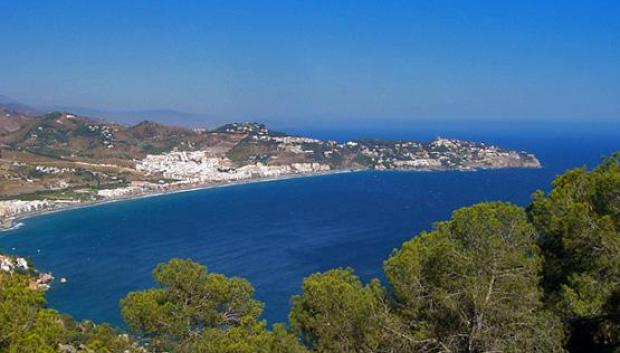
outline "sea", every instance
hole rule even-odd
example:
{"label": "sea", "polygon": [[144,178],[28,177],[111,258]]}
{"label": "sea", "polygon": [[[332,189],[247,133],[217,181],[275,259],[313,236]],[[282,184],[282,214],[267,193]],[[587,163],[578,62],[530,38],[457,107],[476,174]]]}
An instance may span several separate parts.
{"label": "sea", "polygon": [[229,186],[112,203],[29,218],[19,229],[0,233],[0,252],[29,257],[39,270],[53,273],[56,279],[67,278],[67,283],[55,282],[47,294],[49,307],[76,317],[123,327],[118,301],[129,292],[154,287],[151,273],[155,266],[172,258],[192,259],[207,266],[209,271],[246,278],[254,285],[256,298],[265,304],[263,317],[268,323],[287,322],[292,295],[299,294],[304,276],[339,267],[351,267],[364,282],[376,277],[384,281],[382,264],[396,248],[421,232],[433,230],[433,223],[448,219],[455,209],[486,201],[504,201],[525,207],[536,189],[549,190],[554,177],[570,168],[595,166],[602,157],[620,149],[620,124],[478,124],[469,125],[433,124],[379,128],[299,129],[295,133],[340,141],[355,138],[378,137],[382,138],[428,140],[437,136],[469,139],[535,153],[544,166],[539,169],[511,169],[470,172],[353,172]]}

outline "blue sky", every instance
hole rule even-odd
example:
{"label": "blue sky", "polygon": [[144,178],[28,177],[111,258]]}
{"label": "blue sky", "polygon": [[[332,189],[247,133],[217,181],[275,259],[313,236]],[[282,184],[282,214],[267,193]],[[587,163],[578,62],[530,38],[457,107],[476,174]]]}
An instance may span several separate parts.
{"label": "blue sky", "polygon": [[0,93],[30,104],[77,106],[113,110],[135,110],[168,108],[203,114],[214,120],[264,120],[284,122],[288,125],[368,123],[387,121],[413,122],[421,120],[522,120],[619,121],[620,113],[620,1],[359,1],[231,1],[5,1],[0,2]]}

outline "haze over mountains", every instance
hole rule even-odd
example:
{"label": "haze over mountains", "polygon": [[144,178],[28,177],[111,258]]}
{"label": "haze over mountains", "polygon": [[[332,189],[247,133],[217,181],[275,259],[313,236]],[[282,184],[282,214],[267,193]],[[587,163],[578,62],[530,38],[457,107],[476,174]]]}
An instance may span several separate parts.
{"label": "haze over mountains", "polygon": [[122,110],[118,111],[79,106],[52,105],[42,106],[32,106],[25,104],[5,95],[0,95],[0,108],[26,114],[42,114],[54,111],[60,111],[69,112],[83,116],[126,124],[133,125],[145,120],[149,120],[156,121],[162,124],[189,127],[204,127],[214,124],[213,120],[205,115],[165,108],[159,109],[135,110]]}
{"label": "haze over mountains", "polygon": [[39,110],[26,105],[21,103],[16,100],[6,96],[0,94],[0,108],[8,110],[12,110],[19,113],[31,114],[38,113]]}
{"label": "haze over mountains", "polygon": [[368,139],[355,139],[340,143],[330,139],[323,140],[271,130],[261,123],[246,122],[225,124],[216,128],[199,129],[162,124],[161,116],[173,116],[176,112],[158,111],[142,116],[137,124],[121,124],[69,110],[42,113],[8,98],[3,98],[4,103],[0,105],[0,197],[18,197],[31,199],[94,199],[102,189],[121,189],[115,193],[134,192],[133,183],[146,181],[160,188],[174,188],[258,178],[279,177],[284,175],[348,170],[384,169],[411,170],[467,170],[509,168],[538,168],[540,164],[536,157],[528,153],[464,140],[439,138],[426,142],[419,142],[408,139],[379,139],[374,136]]}
{"label": "haze over mountains", "polygon": [[67,111],[81,115],[129,124],[135,124],[145,120],[151,120],[168,125],[177,125],[187,127],[204,127],[209,121],[208,117],[203,115],[169,109],[160,109],[129,111],[113,111],[97,109],[85,107],[61,106],[49,106],[45,111]]}

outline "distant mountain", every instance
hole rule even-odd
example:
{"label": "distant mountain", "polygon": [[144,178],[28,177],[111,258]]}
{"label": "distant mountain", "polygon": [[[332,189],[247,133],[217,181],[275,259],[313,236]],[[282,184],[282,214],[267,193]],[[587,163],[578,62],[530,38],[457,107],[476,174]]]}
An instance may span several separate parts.
{"label": "distant mountain", "polygon": [[33,116],[39,114],[34,109],[6,96],[0,95],[0,141],[4,139],[6,135],[10,135],[19,130],[29,123]]}
{"label": "distant mountain", "polygon": [[16,101],[9,97],[2,95],[0,95],[0,104],[5,104],[16,103]]}
{"label": "distant mountain", "polygon": [[59,111],[70,112],[78,115],[118,122],[124,124],[133,125],[145,120],[155,121],[161,124],[188,127],[206,127],[208,124],[208,118],[203,115],[169,109],[159,109],[135,111],[111,111],[85,107],[73,106],[64,106],[55,105],[41,108],[45,111]]}
{"label": "distant mountain", "polygon": [[134,125],[144,120],[155,121],[164,125],[180,126],[191,128],[205,128],[210,126],[210,119],[204,115],[170,109],[155,109],[132,111],[117,111],[78,106],[53,105],[39,106],[34,107],[22,103],[10,97],[4,95],[0,95],[0,110],[8,113],[26,116],[35,116],[57,111],[71,113],[76,115],[89,117],[95,119],[100,119],[128,125]]}
{"label": "distant mountain", "polygon": [[204,115],[167,109],[160,109],[158,110],[130,111],[120,112],[116,112],[117,117],[132,124],[145,120],[153,120],[166,125],[172,125],[188,127],[206,127],[208,120]]}
{"label": "distant mountain", "polygon": [[[288,174],[356,169],[437,170],[466,170],[508,168],[533,168],[541,166],[536,157],[530,154],[472,142],[449,139],[436,139],[428,143],[409,141],[365,140],[350,141],[342,144],[273,131],[260,123],[232,123],[210,130],[171,126],[152,121],[174,116],[176,123],[180,117],[192,117],[196,115],[163,110],[135,113],[134,118],[151,117],[131,126],[110,122],[115,116],[91,111],[87,114],[77,114],[75,108],[59,108],[60,111],[36,115],[26,115],[0,109],[0,197],[44,192],[48,196],[30,195],[38,199],[51,197],[49,193],[66,192],[71,190],[113,188],[147,180],[158,185],[167,181],[186,185],[278,176]],[[83,198],[85,194],[77,193],[70,198]],[[17,103],[7,102],[9,106]]]}
{"label": "distant mountain", "polygon": [[0,135],[0,144],[10,145],[12,150],[33,155],[60,160],[71,160],[102,163],[106,160],[113,159],[129,162],[133,159],[143,158],[147,153],[156,153],[167,152],[175,148],[186,149],[190,146],[202,147],[217,139],[206,139],[205,135],[188,128],[176,127],[149,121],[144,121],[135,125],[129,126],[111,122],[105,119],[86,117],[78,114],[61,112],[52,112],[34,117],[18,120],[11,116],[5,119],[19,126],[8,126],[4,129],[8,132]]}
{"label": "distant mountain", "polygon": [[21,103],[9,97],[0,94],[0,110],[8,112],[26,115],[33,115],[41,112],[31,107]]}

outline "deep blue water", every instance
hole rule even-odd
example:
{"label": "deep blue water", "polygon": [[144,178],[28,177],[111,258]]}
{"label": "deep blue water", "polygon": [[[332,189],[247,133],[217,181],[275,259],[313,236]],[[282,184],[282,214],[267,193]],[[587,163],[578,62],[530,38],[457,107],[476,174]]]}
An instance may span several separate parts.
{"label": "deep blue water", "polygon": [[[69,278],[67,284],[55,284],[48,294],[50,306],[81,319],[89,319],[121,325],[118,302],[127,292],[153,286],[150,274],[155,265],[173,257],[190,258],[209,266],[208,270],[249,279],[256,288],[256,297],[266,303],[264,317],[271,322],[286,320],[291,296],[299,292],[302,279],[311,273],[341,266],[351,266],[364,280],[382,276],[382,263],[392,250],[421,231],[431,229],[433,222],[447,219],[454,209],[481,201],[500,200],[526,205],[532,192],[539,188],[547,189],[554,176],[571,167],[596,164],[601,156],[620,149],[620,134],[604,131],[596,136],[574,133],[569,136],[554,134],[541,135],[499,134],[474,137],[506,146],[535,152],[544,164],[543,169],[469,172],[361,172],[251,184],[175,194],[103,205],[26,219],[24,228],[0,234],[0,251],[29,256],[41,271],[52,271],[56,276]],[[334,138],[320,131],[315,131],[316,136]]]}

